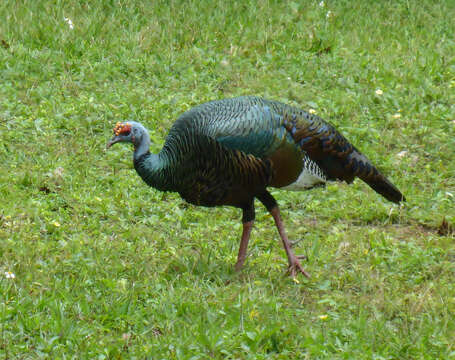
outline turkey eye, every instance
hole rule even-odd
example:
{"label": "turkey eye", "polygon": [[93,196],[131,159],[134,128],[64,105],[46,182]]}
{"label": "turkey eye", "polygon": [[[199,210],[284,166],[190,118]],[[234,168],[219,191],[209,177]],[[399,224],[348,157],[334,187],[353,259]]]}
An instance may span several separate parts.
{"label": "turkey eye", "polygon": [[129,130],[127,130],[123,132],[122,131],[121,135],[128,136],[129,135],[131,131]]}

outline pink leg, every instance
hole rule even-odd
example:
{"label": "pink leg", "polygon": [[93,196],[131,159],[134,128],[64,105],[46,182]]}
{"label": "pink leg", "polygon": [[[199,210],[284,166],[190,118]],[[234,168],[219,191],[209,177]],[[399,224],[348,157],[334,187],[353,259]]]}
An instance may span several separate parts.
{"label": "pink leg", "polygon": [[249,241],[250,235],[254,223],[254,219],[250,221],[246,222],[243,223],[243,230],[240,244],[237,262],[235,265],[235,270],[238,271],[241,269],[245,261],[246,257],[247,249]]}
{"label": "pink leg", "polygon": [[294,277],[298,271],[308,278],[311,276],[303,269],[299,261],[299,258],[304,258],[294,254],[291,248],[291,244],[287,237],[283,222],[281,218],[280,213],[278,206],[274,206],[271,210],[269,210],[274,219],[276,225],[281,238],[288,258],[290,276]]}

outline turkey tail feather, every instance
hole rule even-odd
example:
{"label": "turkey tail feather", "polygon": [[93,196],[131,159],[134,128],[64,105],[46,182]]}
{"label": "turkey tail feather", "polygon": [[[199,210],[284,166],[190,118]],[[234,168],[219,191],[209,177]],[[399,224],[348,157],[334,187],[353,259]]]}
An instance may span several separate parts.
{"label": "turkey tail feather", "polygon": [[387,199],[395,203],[399,203],[402,201],[406,201],[405,197],[402,194],[397,188],[396,186],[391,183],[388,179],[378,172],[376,176],[371,177],[367,177],[359,176],[362,180],[368,184],[372,189],[383,196]]}
{"label": "turkey tail feather", "polygon": [[305,112],[294,109],[284,114],[284,126],[295,142],[320,168],[325,174],[329,180],[333,180],[337,179],[351,183],[355,177],[358,177],[368,184],[371,188],[392,202],[398,203],[405,200],[404,196],[400,192],[385,176],[381,174],[363,154],[359,151],[341,134],[331,125],[315,115],[312,115]]}
{"label": "turkey tail feather", "polygon": [[384,175],[379,172],[364,155],[360,153],[354,148],[354,150],[348,157],[346,167],[351,169],[355,175],[361,179],[366,183],[374,190],[390,201],[397,203],[405,200],[405,198],[395,185],[392,184]]}

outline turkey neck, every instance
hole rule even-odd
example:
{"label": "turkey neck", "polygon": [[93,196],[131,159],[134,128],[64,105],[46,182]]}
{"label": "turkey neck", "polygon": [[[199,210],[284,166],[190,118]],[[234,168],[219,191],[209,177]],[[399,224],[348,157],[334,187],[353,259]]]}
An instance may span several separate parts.
{"label": "turkey neck", "polygon": [[149,185],[161,191],[168,191],[172,190],[172,184],[169,180],[169,168],[166,154],[163,150],[156,154],[150,153],[149,149],[151,144],[149,134],[145,132],[140,143],[135,148],[133,156],[134,166],[139,176]]}

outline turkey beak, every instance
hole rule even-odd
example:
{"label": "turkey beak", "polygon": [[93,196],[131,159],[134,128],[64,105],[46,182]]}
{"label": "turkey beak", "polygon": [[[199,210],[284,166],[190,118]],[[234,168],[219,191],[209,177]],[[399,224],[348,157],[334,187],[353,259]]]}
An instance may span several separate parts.
{"label": "turkey beak", "polygon": [[108,149],[113,145],[118,142],[122,140],[121,139],[119,136],[115,136],[107,143],[106,148],[107,149]]}

